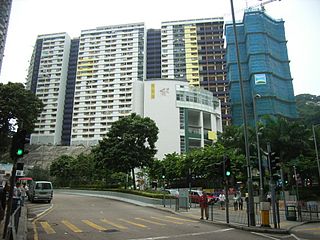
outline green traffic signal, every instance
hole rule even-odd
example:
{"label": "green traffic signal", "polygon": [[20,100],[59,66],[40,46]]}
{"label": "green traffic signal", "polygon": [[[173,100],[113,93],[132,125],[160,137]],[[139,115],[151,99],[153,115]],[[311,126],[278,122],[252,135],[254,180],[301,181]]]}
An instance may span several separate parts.
{"label": "green traffic signal", "polygon": [[22,156],[23,154],[23,150],[22,149],[18,149],[16,154],[18,155],[16,156]]}
{"label": "green traffic signal", "polygon": [[225,173],[228,178],[231,174],[231,172],[230,171],[226,171],[226,173]]}

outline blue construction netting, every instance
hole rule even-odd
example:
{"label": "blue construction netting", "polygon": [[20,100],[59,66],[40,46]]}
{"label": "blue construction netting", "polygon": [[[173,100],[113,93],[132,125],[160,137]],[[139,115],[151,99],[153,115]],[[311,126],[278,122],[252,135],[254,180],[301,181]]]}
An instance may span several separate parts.
{"label": "blue construction netting", "polygon": [[[253,96],[258,94],[262,97],[256,100],[256,112],[259,119],[264,115],[284,116],[290,118],[297,118],[296,106],[289,64],[284,27],[284,21],[280,20],[274,20],[261,11],[245,12],[242,24],[237,22],[236,26],[240,56],[244,93],[244,99],[247,111],[248,122],[253,124]],[[232,122],[235,125],[241,125],[243,122],[241,106],[239,77],[233,27],[231,24],[227,24],[225,30],[227,47],[226,51],[227,73],[227,79],[230,83],[229,87],[231,104]]]}

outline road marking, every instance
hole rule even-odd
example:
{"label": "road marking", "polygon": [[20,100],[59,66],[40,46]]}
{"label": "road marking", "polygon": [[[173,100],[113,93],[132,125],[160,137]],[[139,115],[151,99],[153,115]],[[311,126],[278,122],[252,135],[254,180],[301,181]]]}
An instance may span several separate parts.
{"label": "road marking", "polygon": [[27,219],[30,220],[32,221],[32,223],[34,234],[34,240],[39,240],[38,232],[37,229],[36,222],[44,216],[50,213],[53,209],[53,204],[52,204],[49,209],[48,209],[41,214],[39,214],[35,217],[31,219]]}
{"label": "road marking", "polygon": [[302,240],[304,239],[299,238],[293,234],[289,234],[297,240]]}
{"label": "road marking", "polygon": [[100,231],[107,231],[107,229],[90,221],[88,220],[83,220],[81,221],[88,225],[92,227],[93,228],[94,228]]}
{"label": "road marking", "polygon": [[62,220],[62,223],[74,232],[78,233],[83,232],[83,231],[68,221],[66,220]]}
{"label": "road marking", "polygon": [[278,238],[274,238],[276,237],[269,236],[265,234],[253,232],[250,232],[253,234],[267,238],[275,240],[281,240]]}
{"label": "road marking", "polygon": [[146,238],[132,239],[128,239],[131,240],[156,240],[167,239],[180,238],[184,238],[192,236],[209,235],[214,233],[228,231],[233,230],[233,228],[228,228],[230,229],[222,229],[213,231],[205,232],[192,233],[176,235],[168,236],[150,237]]}
{"label": "road marking", "polygon": [[147,228],[148,227],[142,224],[139,224],[134,222],[123,219],[119,219],[119,220],[130,224],[136,226],[143,228]]}
{"label": "road marking", "polygon": [[166,224],[153,221],[145,219],[139,218],[135,218],[135,219],[143,221],[157,225],[165,226]]}
{"label": "road marking", "polygon": [[164,219],[159,218],[155,217],[151,217],[151,218],[156,219],[161,221],[170,222],[170,223],[181,224],[179,225],[183,224],[183,223],[175,221]]}
{"label": "road marking", "polygon": [[320,227],[315,227],[317,228],[305,228],[294,230],[297,231],[315,231],[313,230],[319,231],[320,229]]}
{"label": "road marking", "polygon": [[115,227],[121,229],[129,229],[127,227],[117,224],[114,223],[106,219],[101,219],[101,221]]}
{"label": "road marking", "polygon": [[191,222],[195,223],[196,222],[200,222],[198,221],[192,220],[180,218],[170,216],[166,216],[166,218],[168,218],[178,220],[187,222]]}
{"label": "road marking", "polygon": [[44,221],[43,222],[39,222],[44,230],[47,234],[52,234],[56,233],[52,227],[50,226],[48,222]]}

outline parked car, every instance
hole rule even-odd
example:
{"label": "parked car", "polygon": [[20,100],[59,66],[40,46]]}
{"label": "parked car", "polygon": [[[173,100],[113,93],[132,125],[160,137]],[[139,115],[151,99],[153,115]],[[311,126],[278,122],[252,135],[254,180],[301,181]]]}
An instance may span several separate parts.
{"label": "parked car", "polygon": [[33,181],[30,186],[29,190],[30,200],[31,202],[40,201],[46,201],[49,203],[50,203],[53,197],[53,187],[51,182],[47,181]]}
{"label": "parked car", "polygon": [[189,197],[191,202],[194,203],[198,203],[200,202],[200,198],[203,194],[201,190],[193,190],[189,191]]}
{"label": "parked car", "polygon": [[179,197],[179,191],[176,189],[165,189],[165,192],[172,196]]}
{"label": "parked car", "polygon": [[219,201],[219,193],[217,196],[217,193],[208,193],[207,196],[208,194],[208,199],[209,203],[215,203]]}

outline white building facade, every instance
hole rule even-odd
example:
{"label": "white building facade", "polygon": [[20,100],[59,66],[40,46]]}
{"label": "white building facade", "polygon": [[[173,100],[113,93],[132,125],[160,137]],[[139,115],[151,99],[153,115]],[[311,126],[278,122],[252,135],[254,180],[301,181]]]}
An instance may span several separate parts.
{"label": "white building facade", "polygon": [[71,39],[67,33],[57,33],[55,34],[39,35],[37,39],[37,43],[33,53],[29,70],[27,84],[27,88],[32,89],[35,94],[41,99],[44,104],[44,108],[38,119],[33,133],[30,140],[32,144],[51,144],[55,145],[60,144],[61,140],[63,114],[68,65],[70,46]]}
{"label": "white building facade", "polygon": [[132,104],[133,84],[136,81],[143,81],[144,77],[145,57],[144,53],[146,29],[143,22],[135,24],[131,24],[110,26],[87,30],[81,32],[75,88],[71,138],[71,145],[78,145],[82,144],[88,146],[97,144],[106,134],[112,123],[122,117],[131,114],[133,108]]}
{"label": "white building facade", "polygon": [[185,81],[180,81],[159,79],[157,80],[148,80],[143,83],[144,94],[143,105],[143,114],[138,112],[145,117],[149,117],[154,120],[159,129],[159,138],[156,144],[158,151],[156,157],[161,160],[166,154],[175,152],[181,154],[193,149],[203,147],[206,145],[211,145],[216,138],[218,132],[222,132],[222,122],[220,101],[208,91],[197,87],[192,87]]}

